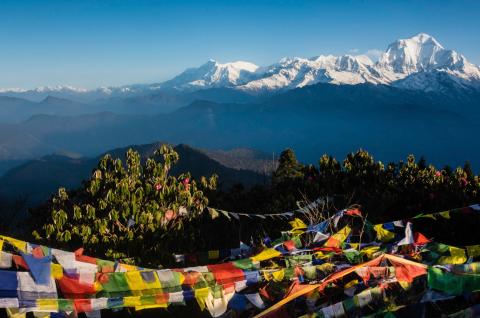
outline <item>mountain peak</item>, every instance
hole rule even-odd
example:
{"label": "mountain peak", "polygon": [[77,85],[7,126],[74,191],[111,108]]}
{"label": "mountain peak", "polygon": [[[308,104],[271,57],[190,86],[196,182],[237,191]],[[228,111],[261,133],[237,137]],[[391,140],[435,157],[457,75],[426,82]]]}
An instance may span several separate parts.
{"label": "mountain peak", "polygon": [[443,48],[443,46],[432,36],[428,34],[424,33],[420,33],[410,38],[409,40],[422,44],[432,43],[432,44],[441,48]]}
{"label": "mountain peak", "polygon": [[458,62],[460,55],[454,51],[447,50],[433,37],[425,33],[420,33],[410,38],[398,40],[389,45],[386,52],[382,55],[378,63],[380,67],[393,72],[407,75],[418,72],[441,68],[452,68],[454,64]]}
{"label": "mountain peak", "polygon": [[243,61],[238,61],[227,63],[220,63],[213,59],[209,59],[206,63],[197,68],[192,68],[188,69],[179,75],[168,81],[163,83],[162,87],[166,88],[185,89],[207,88],[218,87],[231,87],[243,83],[260,67],[252,63]]}
{"label": "mountain peak", "polygon": [[214,67],[218,65],[219,63],[214,59],[210,59],[212,58],[208,59],[209,60],[200,66],[201,67]]}
{"label": "mountain peak", "polygon": [[239,70],[241,71],[242,70],[250,72],[255,72],[258,68],[258,66],[250,62],[244,61],[238,61],[223,63],[221,63],[213,59],[209,59],[203,66],[207,66],[219,68],[227,68]]}

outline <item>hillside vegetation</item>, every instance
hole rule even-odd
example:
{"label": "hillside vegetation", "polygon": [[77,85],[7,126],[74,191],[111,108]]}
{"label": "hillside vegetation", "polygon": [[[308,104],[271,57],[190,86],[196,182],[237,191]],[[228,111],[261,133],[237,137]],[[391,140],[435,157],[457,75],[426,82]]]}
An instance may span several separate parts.
{"label": "hillside vegetation", "polygon": [[[167,172],[173,171],[179,154],[171,148],[162,147],[169,157],[162,159],[156,155],[145,161],[140,159],[139,152],[128,150],[125,163],[108,155],[101,159],[92,176],[80,189],[70,191],[60,188],[52,198],[36,209],[32,209],[31,226],[37,240],[43,238],[51,244],[62,244],[70,248],[85,245],[93,254],[107,252],[111,255],[151,262],[144,252],[152,248],[168,255],[181,247],[183,251],[193,251],[237,247],[241,240],[247,241],[259,238],[268,233],[274,237],[286,226],[285,221],[268,219],[263,222],[244,220],[241,225],[222,219],[212,220],[204,208],[209,206],[231,211],[246,213],[269,213],[296,209],[300,201],[310,201],[320,197],[327,198],[339,209],[353,204],[361,207],[374,222],[414,217],[420,211],[438,211],[479,202],[480,181],[467,162],[464,167],[438,169],[421,159],[417,161],[411,155],[405,161],[385,164],[375,160],[368,152],[361,150],[350,154],[341,162],[326,154],[320,158],[318,165],[303,165],[297,160],[293,151],[288,149],[281,153],[277,168],[268,183],[246,188],[240,184],[227,189],[215,189],[216,182],[198,177],[199,182],[192,181],[190,173],[169,177]],[[470,233],[458,233],[449,239],[468,240]]]}

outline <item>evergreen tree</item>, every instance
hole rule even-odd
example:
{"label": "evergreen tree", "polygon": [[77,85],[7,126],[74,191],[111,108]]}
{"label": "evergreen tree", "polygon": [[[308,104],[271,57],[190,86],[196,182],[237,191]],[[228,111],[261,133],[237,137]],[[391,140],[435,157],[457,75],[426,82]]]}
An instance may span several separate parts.
{"label": "evergreen tree", "polygon": [[273,175],[273,183],[276,184],[281,183],[287,181],[291,181],[296,179],[300,179],[304,177],[304,166],[298,161],[294,152],[292,149],[285,149],[281,154],[279,160],[278,168],[276,170]]}
{"label": "evergreen tree", "polygon": [[468,180],[470,181],[474,180],[475,174],[474,176],[473,170],[469,161],[466,161],[464,165],[463,169],[466,174]]}
{"label": "evergreen tree", "polygon": [[421,156],[418,162],[418,165],[419,169],[425,169],[427,166],[426,161],[424,156]]}

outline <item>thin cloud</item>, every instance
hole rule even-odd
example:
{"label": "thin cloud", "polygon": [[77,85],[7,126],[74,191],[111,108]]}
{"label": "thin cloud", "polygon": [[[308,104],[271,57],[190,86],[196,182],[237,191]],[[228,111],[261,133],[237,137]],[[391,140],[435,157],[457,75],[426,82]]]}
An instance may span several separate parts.
{"label": "thin cloud", "polygon": [[347,52],[354,54],[356,54],[360,52],[361,51],[357,48],[352,48],[354,49],[351,49]]}

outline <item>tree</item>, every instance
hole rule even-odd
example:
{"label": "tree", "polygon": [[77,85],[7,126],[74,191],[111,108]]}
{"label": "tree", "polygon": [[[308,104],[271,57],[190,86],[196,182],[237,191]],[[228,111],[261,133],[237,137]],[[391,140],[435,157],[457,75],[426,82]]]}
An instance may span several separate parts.
{"label": "tree", "polygon": [[417,164],[420,170],[421,169],[425,169],[427,166],[426,160],[424,156],[421,156]]}
{"label": "tree", "polygon": [[201,189],[214,189],[216,185],[216,176],[211,176],[208,180],[202,177],[198,185],[188,173],[176,177],[169,175],[172,166],[179,160],[179,156],[170,146],[162,145],[151,158],[142,163],[139,153],[131,149],[127,151],[125,164],[119,159],[113,159],[110,155],[106,155],[101,159],[90,180],[84,183],[83,187],[70,193],[61,187],[43,209],[45,213],[39,213],[47,218],[41,230],[32,232],[36,239],[43,239],[50,242],[55,241],[61,242],[68,246],[75,247],[83,245],[90,253],[115,258],[120,258],[146,264],[158,263],[159,254],[168,250],[168,244],[175,233],[182,229],[184,222],[198,217],[206,208],[208,200]]}
{"label": "tree", "polygon": [[298,161],[293,150],[291,149],[285,149],[281,154],[279,160],[278,168],[276,170],[273,175],[273,183],[281,183],[285,181],[290,181],[295,179],[304,178],[304,166],[300,163]]}
{"label": "tree", "polygon": [[466,174],[468,180],[470,181],[474,180],[475,174],[474,176],[473,170],[469,161],[466,161],[464,165],[463,169]]}

